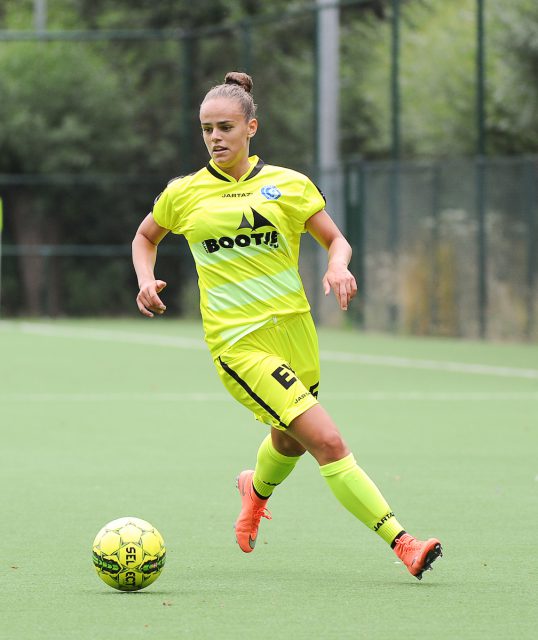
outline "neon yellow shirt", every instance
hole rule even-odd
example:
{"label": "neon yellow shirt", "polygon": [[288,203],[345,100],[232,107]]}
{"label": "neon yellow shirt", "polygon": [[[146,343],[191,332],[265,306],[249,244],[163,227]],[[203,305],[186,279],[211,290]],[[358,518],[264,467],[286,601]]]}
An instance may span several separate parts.
{"label": "neon yellow shirt", "polygon": [[318,188],[305,176],[293,170],[264,164],[256,155],[249,159],[250,169],[237,181],[223,171],[211,160],[208,165],[194,174],[173,180],[156,200],[153,210],[153,218],[161,227],[185,236],[194,258],[199,279],[200,305],[206,341],[214,358],[245,335],[262,326],[273,318],[310,310],[298,269],[300,237],[305,230],[306,220],[325,207],[325,200]]}

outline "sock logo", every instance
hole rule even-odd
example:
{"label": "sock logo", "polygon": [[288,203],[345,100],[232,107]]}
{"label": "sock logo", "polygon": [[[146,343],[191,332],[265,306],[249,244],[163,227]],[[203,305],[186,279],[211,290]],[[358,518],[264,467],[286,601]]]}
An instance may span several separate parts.
{"label": "sock logo", "polygon": [[389,513],[382,517],[380,521],[374,526],[373,531],[376,532],[391,518],[395,516],[393,512],[389,512]]}

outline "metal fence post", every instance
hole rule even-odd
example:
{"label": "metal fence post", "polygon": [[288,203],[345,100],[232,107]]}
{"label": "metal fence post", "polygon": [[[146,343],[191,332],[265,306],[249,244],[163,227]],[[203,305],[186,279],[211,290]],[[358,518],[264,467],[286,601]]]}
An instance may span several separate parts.
{"label": "metal fence post", "polygon": [[484,16],[485,0],[477,0],[476,17],[477,25],[476,78],[477,88],[476,103],[477,127],[477,147],[476,180],[476,200],[478,224],[478,244],[477,248],[478,256],[478,310],[479,332],[480,338],[484,339],[487,334],[487,317],[488,295],[487,270],[486,208],[485,177],[486,168],[485,164],[486,146],[485,119],[485,47]]}
{"label": "metal fence post", "polygon": [[253,49],[252,30],[252,24],[251,20],[246,19],[240,23],[241,47],[241,66],[245,72],[251,74],[252,72]]}
{"label": "metal fence post", "polygon": [[389,319],[391,330],[396,330],[399,323],[399,308],[397,292],[396,275],[398,270],[399,254],[400,219],[400,172],[401,138],[400,122],[401,114],[400,87],[400,28],[401,24],[400,13],[400,0],[392,0],[391,37],[391,152],[393,162],[390,177],[390,213],[389,246],[393,261],[395,274],[395,289],[392,300],[389,305]]}
{"label": "metal fence post", "polygon": [[440,234],[441,230],[440,209],[440,192],[441,172],[439,162],[435,162],[432,166],[432,218],[431,251],[431,262],[432,266],[431,279],[430,312],[430,333],[437,334],[439,331],[439,290],[440,268]]}
{"label": "metal fence post", "polygon": [[362,160],[354,160],[346,164],[344,175],[344,186],[347,235],[353,250],[351,268],[358,284],[358,294],[352,308],[356,310],[353,316],[358,322],[360,326],[364,326],[367,289],[367,279],[365,255],[365,211],[364,206],[365,192],[364,165]]}
{"label": "metal fence post", "polygon": [[536,244],[538,241],[538,226],[536,202],[536,195],[537,166],[535,160],[529,159],[525,162],[525,205],[527,221],[527,291],[526,302],[527,310],[526,339],[531,340],[535,330],[535,301],[534,301],[536,274],[538,267]]}
{"label": "metal fence post", "polygon": [[193,93],[192,89],[193,77],[193,59],[194,39],[192,34],[186,34],[181,39],[182,46],[181,81],[180,112],[180,148],[179,167],[182,174],[188,173],[191,169],[189,161],[191,153],[193,140],[192,111]]}
{"label": "metal fence post", "polygon": [[487,271],[488,271],[487,250],[486,205],[486,162],[484,156],[478,156],[475,163],[476,185],[477,234],[478,307],[479,338],[484,339],[487,334],[487,318],[488,296]]}

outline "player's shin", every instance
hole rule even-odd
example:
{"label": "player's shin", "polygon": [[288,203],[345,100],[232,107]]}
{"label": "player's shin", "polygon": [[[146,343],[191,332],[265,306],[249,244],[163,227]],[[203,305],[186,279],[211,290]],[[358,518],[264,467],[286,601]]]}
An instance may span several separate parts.
{"label": "player's shin", "polygon": [[394,539],[403,529],[395,517],[391,509],[377,487],[369,477],[356,463],[352,453],[340,460],[321,466],[320,471],[336,497],[346,509],[389,544],[391,544]]}
{"label": "player's shin", "polygon": [[270,433],[260,445],[257,456],[257,461],[253,478],[253,486],[255,491],[259,497],[266,498],[271,496],[276,486],[282,483],[293,470],[300,456],[294,457],[286,456],[277,451],[273,445]]}

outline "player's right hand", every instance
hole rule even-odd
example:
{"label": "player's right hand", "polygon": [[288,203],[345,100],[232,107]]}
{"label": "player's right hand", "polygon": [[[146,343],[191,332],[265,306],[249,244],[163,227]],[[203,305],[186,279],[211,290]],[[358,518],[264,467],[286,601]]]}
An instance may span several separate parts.
{"label": "player's right hand", "polygon": [[141,284],[136,300],[139,311],[146,317],[154,317],[154,313],[161,315],[165,312],[166,307],[158,295],[167,285],[167,283],[161,280],[152,280]]}

